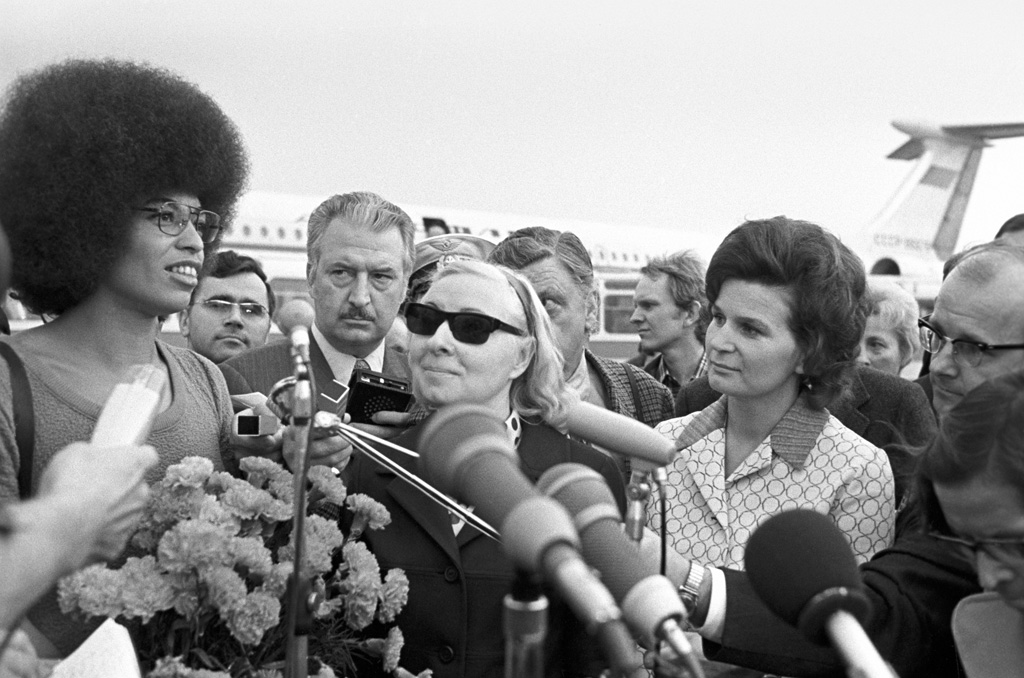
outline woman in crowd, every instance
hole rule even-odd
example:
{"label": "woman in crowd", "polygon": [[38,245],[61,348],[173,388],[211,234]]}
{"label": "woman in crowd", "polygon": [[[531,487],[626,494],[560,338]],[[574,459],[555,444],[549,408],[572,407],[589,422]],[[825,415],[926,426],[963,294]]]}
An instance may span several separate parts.
{"label": "woman in crowd", "polygon": [[[157,341],[161,319],[186,307],[206,254],[214,249],[245,183],[248,164],[240,133],[212,99],[187,82],[163,70],[126,62],[71,60],[25,76],[14,83],[0,118],[0,220],[6,228],[14,255],[13,291],[24,305],[47,320],[43,325],[14,335],[9,342],[25,366],[34,413],[34,447],[25,484],[34,491],[50,458],[72,441],[89,440],[103,404],[132,365],[150,365],[167,378],[148,443],[158,451],[159,461],[147,474],[148,482],[159,480],[168,466],[191,454],[210,457],[217,469],[224,469],[221,452],[229,443],[232,409],[222,377],[213,364],[192,353]],[[18,498],[21,466],[12,403],[29,393],[13,393],[7,362],[0,364],[0,502]],[[41,656],[63,656],[79,645],[91,628],[61,615],[52,592],[28,613]]]}
{"label": "woman in crowd", "polygon": [[918,469],[918,490],[930,535],[948,543],[975,565],[979,584],[987,592],[962,599],[953,615],[953,631],[960,656],[968,675],[1018,675],[1024,658],[1021,635],[1024,630],[1024,372],[1019,371],[985,382],[971,391],[941,420],[940,432],[922,455]]}
{"label": "woman in crowd", "polygon": [[847,536],[859,563],[891,543],[894,523],[893,478],[886,454],[849,430],[825,409],[842,390],[847,371],[852,367],[866,318],[863,300],[865,277],[861,261],[833,235],[811,223],[777,217],[767,220],[746,222],[728,235],[712,258],[705,278],[711,316],[706,338],[710,387],[725,395],[703,411],[661,423],[657,429],[675,441],[680,453],[668,472],[668,533],[675,549],[693,560],[742,569],[745,548],[752,531],[772,514],[801,506],[827,514]]}
{"label": "woman in crowd", "polygon": [[[409,350],[412,385],[417,402],[431,409],[460,402],[484,406],[505,422],[522,471],[534,483],[546,469],[563,462],[583,463],[601,472],[624,508],[623,480],[612,457],[563,436],[569,404],[574,400],[564,381],[561,360],[554,346],[548,317],[529,283],[511,271],[482,262],[456,260],[441,269],[420,302],[407,304],[405,315],[410,334]],[[433,670],[435,678],[503,675],[502,599],[509,591],[513,570],[500,545],[471,526],[451,518],[446,510],[363,455],[356,454],[349,469],[349,491],[365,493],[386,505],[393,521],[385,530],[365,535],[382,568],[403,567],[410,579],[409,601],[397,621],[405,636],[402,665],[414,671]],[[583,655],[593,643],[578,643],[579,626],[556,615],[569,613],[558,605],[552,612],[546,654],[546,675],[562,670],[582,674],[594,668]],[[418,450],[421,431],[431,422],[429,418],[393,441],[409,449]],[[419,463],[409,456],[381,450],[413,473],[420,473]]]}
{"label": "woman in crowd", "polygon": [[868,314],[865,329],[860,344],[859,363],[898,376],[904,368],[921,356],[921,346],[917,321],[920,314],[919,307],[913,295],[895,283],[873,279],[867,285],[866,301],[868,305]]}

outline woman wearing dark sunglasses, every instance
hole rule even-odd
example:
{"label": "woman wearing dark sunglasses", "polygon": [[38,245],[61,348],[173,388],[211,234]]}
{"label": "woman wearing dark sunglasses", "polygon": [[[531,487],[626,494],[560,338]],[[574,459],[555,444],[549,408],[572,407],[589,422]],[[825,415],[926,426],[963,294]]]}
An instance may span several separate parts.
{"label": "woman wearing dark sunglasses", "polygon": [[[72,60],[23,76],[12,85],[0,117],[0,215],[14,251],[13,291],[24,305],[47,320],[43,325],[14,335],[9,342],[25,365],[35,414],[31,489],[54,454],[72,441],[89,440],[102,406],[132,364],[152,365],[167,378],[149,442],[161,458],[146,478],[151,482],[161,478],[167,466],[190,454],[209,457],[222,470],[221,450],[228,445],[232,412],[224,381],[214,365],[190,352],[158,342],[160,319],[186,307],[207,253],[217,246],[220,230],[246,183],[247,159],[239,131],[208,95],[166,71],[126,62]],[[17,499],[20,461],[12,417],[12,399],[30,397],[27,393],[13,394],[6,361],[0,363],[0,501]],[[90,627],[60,614],[53,595],[36,606],[28,618],[43,634],[34,638],[41,656],[63,656],[80,644]]]}
{"label": "woman wearing dark sunglasses", "polygon": [[[421,301],[407,305],[406,320],[410,332],[409,351],[412,386],[418,403],[431,409],[457,403],[485,405],[506,422],[523,473],[534,482],[549,467],[566,462],[584,463],[602,473],[623,508],[624,490],[621,476],[612,457],[563,436],[568,408],[574,399],[564,382],[561,359],[552,340],[549,320],[530,284],[514,272],[478,261],[453,261],[440,271]],[[430,668],[436,678],[498,676],[503,673],[502,602],[513,578],[512,566],[497,543],[466,523],[453,523],[447,511],[359,454],[351,463],[350,491],[366,493],[385,504],[393,520],[386,529],[365,535],[382,568],[403,567],[410,579],[409,601],[396,621],[405,636],[402,665],[415,673]],[[598,675],[596,648],[563,605],[553,604],[545,653],[547,675],[562,671],[567,674]],[[393,441],[411,450],[418,450],[422,423]],[[381,450],[413,473],[420,472],[416,458]],[[379,674],[379,666],[360,667],[359,676]]]}

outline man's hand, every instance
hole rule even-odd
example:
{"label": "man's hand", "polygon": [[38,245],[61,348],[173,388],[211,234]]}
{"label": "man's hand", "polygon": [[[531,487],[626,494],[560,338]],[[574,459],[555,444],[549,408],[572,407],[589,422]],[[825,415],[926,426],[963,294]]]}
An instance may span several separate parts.
{"label": "man's hand", "polygon": [[69,572],[87,562],[113,558],[120,554],[135,527],[149,496],[149,488],[144,479],[147,471],[157,463],[157,453],[151,446],[103,447],[85,443],[74,443],[57,454],[43,472],[37,496],[35,500],[50,526],[43,536],[54,543],[66,556],[65,567]]}
{"label": "man's hand", "polygon": [[414,415],[408,412],[388,411],[379,411],[372,416],[374,424],[357,423],[351,424],[355,428],[380,438],[389,440],[398,436],[413,422]]}
{"label": "man's hand", "polygon": [[[31,642],[25,632],[19,629],[14,631],[6,650],[0,658],[0,678],[41,678],[49,673],[49,668],[41,663]],[[0,641],[4,636],[4,631],[0,631]]]}
{"label": "man's hand", "polygon": [[282,453],[282,440],[284,429],[282,425],[274,434],[259,436],[241,436],[236,434],[238,417],[244,415],[266,415],[277,416],[263,403],[254,407],[237,412],[233,421],[230,446],[236,459],[248,456],[260,456],[279,463],[284,461]]}
{"label": "man's hand", "polygon": [[[309,466],[322,465],[332,467],[340,471],[346,467],[351,457],[353,450],[351,443],[341,436],[331,430],[314,425],[312,432],[312,439],[309,445],[308,452],[310,459]],[[290,432],[286,436],[286,443],[284,447],[285,457],[290,469],[294,470],[295,464],[292,451],[295,447],[288,443]],[[314,421],[326,415],[337,422],[336,415],[325,413],[318,413]]]}

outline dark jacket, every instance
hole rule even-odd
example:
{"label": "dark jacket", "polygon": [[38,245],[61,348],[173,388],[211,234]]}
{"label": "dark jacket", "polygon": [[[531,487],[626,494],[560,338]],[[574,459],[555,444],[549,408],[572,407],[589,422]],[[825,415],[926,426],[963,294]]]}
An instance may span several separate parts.
{"label": "dark jacket", "polygon": [[[663,421],[672,417],[673,405],[671,392],[641,368],[597,355],[587,349],[585,355],[588,367],[594,369],[599,376],[603,386],[607,409],[638,420],[652,427]],[[636,399],[627,372],[633,376],[637,388]]]}
{"label": "dark jacket", "polygon": [[[382,503],[391,514],[392,523],[382,530],[366,532],[365,540],[384,570],[396,567],[404,569],[410,581],[409,601],[396,621],[404,636],[401,665],[415,674],[430,668],[435,678],[502,678],[504,672],[503,601],[513,578],[513,567],[497,543],[466,524],[456,537],[447,511],[400,478],[359,453],[346,471],[349,493],[363,493]],[[521,471],[534,483],[549,467],[566,462],[582,463],[600,472],[608,482],[622,509],[625,501],[623,484],[614,461],[606,454],[567,438],[548,426],[525,424],[518,450]],[[601,669],[594,642],[549,591],[551,606],[545,655],[546,675],[596,675]],[[405,432],[393,442],[416,451],[423,424]],[[418,460],[384,449],[380,450],[409,471],[418,472]],[[357,667],[360,676],[382,675],[379,661]],[[368,630],[371,637],[384,632],[379,626]]]}
{"label": "dark jacket", "polygon": [[[219,364],[231,395],[237,395],[257,392],[267,395],[278,381],[293,374],[294,369],[289,342],[276,342],[248,351]],[[321,349],[315,339],[310,337],[310,361],[315,383],[320,391],[334,379],[334,375]],[[409,380],[409,371],[405,355],[386,346],[382,372],[389,376]],[[334,411],[330,403],[319,402],[317,410]]]}
{"label": "dark jacket", "polygon": [[[949,546],[922,534],[914,523],[910,512],[903,512],[897,522],[897,537],[893,546],[878,553],[859,568],[873,612],[864,628],[883,658],[893,665],[900,678],[958,678],[963,675],[957,658],[951,627],[952,612],[960,599],[980,590],[972,563]],[[846,676],[840,658],[833,650],[809,643],[796,629],[781,621],[759,601],[743,572],[726,570],[727,607],[721,644],[704,641],[704,651],[710,659],[800,678],[810,676]]]}
{"label": "dark jacket", "polygon": [[[887,453],[895,480],[896,504],[900,505],[911,476],[917,451],[929,442],[937,431],[937,424],[928,398],[920,387],[913,382],[865,366],[857,366],[854,370],[851,382],[845,393],[827,409],[843,424],[866,440]],[[704,409],[722,395],[710,387],[707,375],[682,386],[675,401],[675,416],[681,416]]]}

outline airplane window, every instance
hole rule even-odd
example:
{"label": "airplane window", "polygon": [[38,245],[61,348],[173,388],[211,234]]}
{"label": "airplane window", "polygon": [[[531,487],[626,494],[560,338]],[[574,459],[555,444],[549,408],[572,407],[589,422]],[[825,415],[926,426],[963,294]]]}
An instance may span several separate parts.
{"label": "airplane window", "polygon": [[633,300],[631,294],[607,294],[603,301],[603,330],[608,333],[619,334],[635,334],[635,330],[629,320],[633,312]]}
{"label": "airplane window", "polygon": [[282,240],[286,237],[286,233],[284,228],[283,227],[279,227],[277,232],[278,234],[278,239]]}
{"label": "airplane window", "polygon": [[261,226],[263,227],[260,227],[260,236],[264,238],[268,237],[269,233],[269,229],[265,226]]}
{"label": "airplane window", "polygon": [[295,235],[295,239],[300,242],[303,238],[303,234],[302,229],[296,228],[294,233]]}
{"label": "airplane window", "polygon": [[244,237],[250,237],[252,228],[248,225],[244,225],[242,229],[242,233]]}

